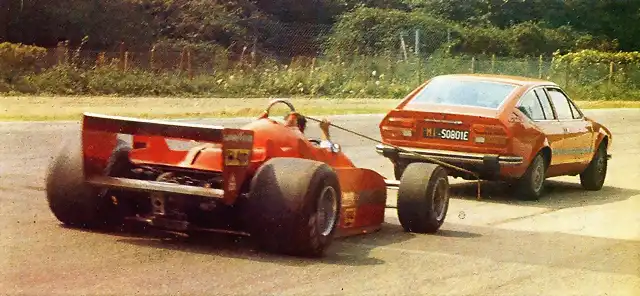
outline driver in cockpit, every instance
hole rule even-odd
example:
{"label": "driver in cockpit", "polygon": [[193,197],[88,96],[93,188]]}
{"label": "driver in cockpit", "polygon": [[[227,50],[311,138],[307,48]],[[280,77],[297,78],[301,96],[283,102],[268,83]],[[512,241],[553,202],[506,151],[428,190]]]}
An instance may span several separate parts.
{"label": "driver in cockpit", "polygon": [[[322,133],[321,138],[320,147],[323,148],[330,149],[334,146],[330,138],[329,128],[331,123],[325,118],[319,124]],[[296,116],[297,120],[298,127],[304,135],[306,127],[307,120],[303,115]]]}

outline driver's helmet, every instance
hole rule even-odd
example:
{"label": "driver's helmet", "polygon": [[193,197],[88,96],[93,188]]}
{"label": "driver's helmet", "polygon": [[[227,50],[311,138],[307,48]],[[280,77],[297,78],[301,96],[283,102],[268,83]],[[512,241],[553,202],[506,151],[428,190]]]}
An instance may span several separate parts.
{"label": "driver's helmet", "polygon": [[304,133],[306,128],[307,119],[303,116],[297,113],[292,112],[291,114],[285,115],[284,119],[289,123],[295,120],[296,123],[299,129],[302,133]]}

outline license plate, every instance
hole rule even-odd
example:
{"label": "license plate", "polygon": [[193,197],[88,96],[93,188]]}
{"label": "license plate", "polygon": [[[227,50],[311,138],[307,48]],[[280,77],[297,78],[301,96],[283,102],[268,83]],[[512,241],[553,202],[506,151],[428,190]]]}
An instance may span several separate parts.
{"label": "license plate", "polygon": [[436,138],[450,140],[465,141],[469,141],[469,131],[451,129],[441,128],[423,128],[423,137],[428,138]]}

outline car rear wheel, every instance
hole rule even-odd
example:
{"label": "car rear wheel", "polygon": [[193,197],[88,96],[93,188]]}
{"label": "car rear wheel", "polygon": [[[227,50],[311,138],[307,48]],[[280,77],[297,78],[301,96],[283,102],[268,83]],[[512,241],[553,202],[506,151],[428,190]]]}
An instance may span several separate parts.
{"label": "car rear wheel", "polygon": [[[46,197],[51,211],[58,220],[69,226],[89,229],[112,230],[120,223],[118,207],[108,197],[105,190],[98,189],[87,184],[84,179],[81,143],[80,139],[73,139],[66,142],[52,163],[47,174],[46,183]],[[122,155],[120,146],[114,153],[107,168],[107,174],[120,165],[115,162],[117,155]]]}
{"label": "car rear wheel", "polygon": [[255,237],[259,245],[264,249],[271,252],[304,257],[320,257],[331,244],[335,234],[340,217],[341,199],[341,190],[337,175],[332,168],[321,162],[296,158],[274,158],[263,164],[251,181],[249,198],[246,202],[245,223],[251,236]]}
{"label": "car rear wheel", "polygon": [[581,184],[585,190],[590,190],[595,191],[599,190],[603,187],[607,172],[608,162],[606,150],[606,146],[602,143],[587,168],[580,174],[580,178]]}
{"label": "car rear wheel", "polygon": [[429,163],[412,163],[407,167],[402,176],[398,191],[397,211],[400,222],[404,230],[408,232],[423,233],[434,233],[438,231],[445,219],[448,210],[449,202],[449,189],[448,176],[446,170],[441,166]]}
{"label": "car rear wheel", "polygon": [[545,184],[547,163],[542,153],[538,153],[534,158],[526,172],[516,183],[516,192],[519,198],[525,200],[538,200],[542,195],[545,189]]}

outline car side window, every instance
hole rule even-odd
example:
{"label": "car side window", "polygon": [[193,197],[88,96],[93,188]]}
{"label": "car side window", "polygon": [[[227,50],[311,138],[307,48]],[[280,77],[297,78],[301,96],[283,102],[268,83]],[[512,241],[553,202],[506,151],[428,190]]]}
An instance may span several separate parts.
{"label": "car side window", "polygon": [[532,90],[523,95],[518,106],[518,109],[531,119],[535,121],[538,120],[544,120],[545,116],[541,105],[537,97]]}
{"label": "car side window", "polygon": [[579,110],[575,104],[570,100],[569,101],[569,102],[573,117],[573,119],[582,119],[583,117],[582,113]]}
{"label": "car side window", "polygon": [[564,94],[558,90],[554,88],[547,88],[547,91],[552,101],[556,111],[559,120],[568,120],[573,119],[573,113],[572,113],[568,98]]}
{"label": "car side window", "polygon": [[534,91],[538,98],[542,106],[546,121],[547,120],[551,120],[555,119],[555,116],[550,102],[548,97],[545,92],[541,89],[535,89]]}

